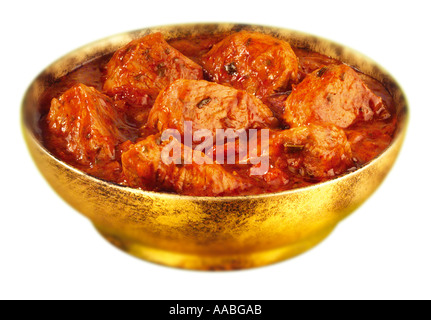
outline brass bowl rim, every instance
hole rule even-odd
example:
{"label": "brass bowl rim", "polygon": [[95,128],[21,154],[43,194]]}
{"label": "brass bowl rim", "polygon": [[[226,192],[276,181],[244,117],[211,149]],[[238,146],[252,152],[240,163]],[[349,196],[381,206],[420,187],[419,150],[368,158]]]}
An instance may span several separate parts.
{"label": "brass bowl rim", "polygon": [[[62,166],[78,175],[95,183],[124,192],[129,192],[141,196],[148,196],[169,199],[173,199],[198,202],[228,202],[242,200],[269,198],[295,194],[325,186],[358,175],[376,162],[392,149],[396,145],[399,140],[402,140],[407,128],[410,116],[409,103],[403,90],[394,77],[376,62],[364,54],[356,50],[329,39],[304,32],[286,28],[257,24],[222,22],[201,23],[184,23],[153,26],[112,35],[88,43],[67,53],[56,60],[43,69],[34,79],[30,84],[24,95],[21,105],[21,126],[23,131],[27,130],[38,148],[53,160]],[[85,172],[78,169],[54,156],[35,135],[33,129],[26,123],[25,116],[25,101],[31,89],[35,83],[45,72],[58,63],[84,49],[90,48],[107,40],[128,35],[138,35],[144,32],[154,30],[168,30],[180,27],[194,27],[192,26],[205,27],[228,26],[253,27],[257,27],[265,29],[269,31],[286,31],[304,37],[312,37],[326,43],[347,49],[350,53],[355,54],[366,60],[367,63],[373,64],[389,78],[392,83],[396,85],[404,103],[402,107],[402,118],[398,117],[398,128],[396,134],[391,143],[382,153],[369,162],[352,172],[346,173],[329,180],[304,187],[279,192],[232,196],[193,196],[164,192],[149,191],[125,186],[95,177]],[[102,56],[102,55],[85,61],[76,69],[89,62]],[[401,107],[397,105],[397,111]]]}

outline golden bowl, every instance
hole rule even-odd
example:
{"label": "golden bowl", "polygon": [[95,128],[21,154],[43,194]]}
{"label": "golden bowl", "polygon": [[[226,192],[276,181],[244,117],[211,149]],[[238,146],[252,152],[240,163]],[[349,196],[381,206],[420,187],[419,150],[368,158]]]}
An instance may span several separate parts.
{"label": "golden bowl", "polygon": [[[340,221],[360,206],[380,185],[391,168],[399,152],[406,132],[408,109],[404,94],[393,78],[372,60],[350,49],[325,39],[285,29],[251,25],[225,24],[186,24],[149,28],[110,37],[83,47],[65,56],[48,67],[34,80],[24,98],[22,109],[23,132],[32,156],[40,171],[60,196],[77,210],[89,218],[100,233],[115,246],[137,257],[160,264],[188,269],[209,270],[229,270],[263,266],[295,256],[311,248],[326,238]],[[399,126],[394,140],[388,149],[367,165],[354,172],[327,182],[295,190],[270,194],[229,197],[195,197],[143,191],[113,184],[90,176],[57,159],[43,146],[38,122],[40,117],[39,100],[45,89],[58,79],[90,60],[112,52],[134,39],[159,30],[167,39],[196,34],[209,34],[245,29],[268,33],[286,40],[294,46],[307,48],[341,60],[384,83],[393,96],[397,107]]]}

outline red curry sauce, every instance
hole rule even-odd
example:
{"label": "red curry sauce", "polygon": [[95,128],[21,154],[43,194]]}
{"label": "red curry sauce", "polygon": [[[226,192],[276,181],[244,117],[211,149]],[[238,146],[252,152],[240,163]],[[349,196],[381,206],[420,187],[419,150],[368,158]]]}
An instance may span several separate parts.
{"label": "red curry sauce", "polygon": [[[296,55],[298,63],[297,69],[285,74],[287,79],[284,86],[272,87],[269,94],[248,99],[260,110],[270,110],[277,121],[275,126],[251,124],[249,128],[270,129],[270,168],[264,176],[250,176],[251,164],[195,165],[178,165],[161,169],[152,157],[160,156],[157,122],[167,118],[165,105],[160,105],[159,101],[175,104],[174,89],[153,93],[143,88],[122,90],[126,86],[119,86],[120,91],[111,92],[105,98],[93,97],[93,88],[104,96],[106,92],[107,70],[116,56],[110,55],[91,61],[60,79],[46,90],[41,100],[43,140],[47,148],[62,160],[93,176],[122,185],[149,190],[200,196],[215,196],[269,193],[293,189],[328,180],[353,171],[375,158],[387,148],[393,139],[397,124],[395,108],[392,97],[380,82],[364,74],[354,71],[370,91],[361,95],[372,94],[382,100],[386,114],[383,118],[376,116],[377,110],[372,110],[374,117],[368,117],[362,109],[363,115],[346,127],[342,127],[322,121],[322,110],[309,111],[307,124],[293,127],[285,119],[290,119],[292,114],[286,115],[286,103],[295,100],[290,95],[301,90],[301,84],[305,80],[314,83],[332,72],[337,79],[330,86],[335,88],[345,81],[345,70],[332,66],[341,66],[342,62],[308,50],[292,47],[292,54]],[[210,50],[217,45],[222,52],[214,54],[218,61],[236,53],[222,56],[236,40],[223,46],[220,42],[226,40],[227,34],[168,40],[169,46],[177,49],[173,52],[163,44],[159,45],[166,57],[182,65],[187,64],[189,80],[182,82],[193,87],[196,81],[214,82],[214,72],[224,73],[225,78],[242,72],[236,64],[212,65],[213,74],[207,71]],[[211,92],[195,105],[201,109],[206,107],[223,95]],[[126,58],[133,60],[141,48],[128,47],[116,63],[122,63]],[[200,82],[200,87],[188,89],[182,96],[190,100],[208,87]],[[170,69],[170,64],[159,63],[155,68],[157,79],[163,78]],[[270,76],[274,66],[273,57],[277,58],[278,52],[265,61],[265,70]],[[71,149],[71,137],[89,138],[87,142]],[[201,117],[206,117],[206,125],[211,119],[213,107],[206,113],[194,113]],[[78,112],[77,107],[69,108],[72,103],[87,103],[87,108]],[[106,136],[118,131],[121,139],[107,139]],[[69,97],[64,93],[74,87],[79,99],[69,92]],[[202,76],[197,75],[194,69],[204,65]],[[156,123],[153,127],[147,123],[149,115]],[[99,123],[103,123],[103,130],[93,130]],[[74,135],[62,136],[68,130],[74,131]],[[176,51],[188,58],[185,63]],[[101,154],[102,144],[109,148]],[[252,36],[243,45],[250,46]],[[123,73],[115,81],[124,81]],[[58,109],[54,115],[52,110],[55,103]],[[219,85],[235,86],[225,81]],[[277,68],[290,68],[287,63]],[[233,127],[231,118],[226,127]],[[144,63],[153,57],[143,57]],[[207,86],[212,90],[217,90],[217,86]],[[114,72],[123,72],[122,66]],[[324,140],[330,136],[331,144]],[[141,79],[134,76],[136,81],[142,83]],[[275,40],[274,45],[279,45],[280,40]],[[140,98],[144,91],[146,100]],[[87,134],[83,126],[90,128]],[[352,78],[353,85],[359,80]],[[114,120],[112,115],[122,119]],[[153,54],[146,49],[145,54]],[[76,116],[78,120],[67,118]],[[277,71],[277,78],[282,73]],[[97,152],[96,158],[91,154]],[[250,80],[245,77],[242,81]],[[182,68],[179,73],[184,74]],[[183,84],[178,82],[177,87]]]}

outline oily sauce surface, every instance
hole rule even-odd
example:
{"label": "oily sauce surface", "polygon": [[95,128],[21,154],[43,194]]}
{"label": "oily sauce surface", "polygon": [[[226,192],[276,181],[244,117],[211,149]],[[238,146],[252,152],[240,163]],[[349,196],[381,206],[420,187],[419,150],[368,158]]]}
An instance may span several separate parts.
{"label": "oily sauce surface", "polygon": [[[110,95],[113,100],[127,101],[116,105],[121,111],[121,125],[128,129],[127,137],[112,146],[112,156],[89,161],[82,161],[69,152],[63,152],[64,140],[60,143],[53,133],[49,114],[53,99],[57,99],[72,87],[81,84],[94,88],[100,92],[105,92],[104,85],[107,78],[107,66],[113,55],[111,54],[89,62],[56,82],[43,94],[40,103],[42,117],[40,123],[43,133],[43,141],[47,148],[62,160],[93,176],[119,184],[149,190],[195,195],[211,195],[218,196],[269,193],[299,188],[334,178],[339,175],[351,172],[364,165],[382,153],[392,142],[397,125],[396,111],[392,97],[380,82],[364,74],[357,73],[372,93],[381,98],[388,113],[385,117],[355,122],[345,128],[319,127],[314,131],[303,133],[301,128],[292,128],[284,119],[286,104],[292,92],[299,91],[301,83],[306,77],[321,70],[328,66],[342,65],[342,62],[309,50],[292,48],[299,61],[298,71],[289,77],[298,81],[259,98],[272,112],[278,122],[271,132],[270,149],[277,155],[283,150],[288,154],[271,158],[269,172],[263,177],[250,175],[251,164],[224,164],[219,167],[191,167],[187,170],[181,165],[162,172],[156,171],[159,176],[166,175],[156,183],[150,182],[147,187],[141,168],[136,165],[136,159],[142,159],[143,155],[138,151],[153,145],[157,148],[157,140],[152,138],[157,132],[157,127],[147,126],[148,117],[159,119],[164,115],[157,114],[151,115],[151,108],[157,97],[149,98],[152,106],[143,108],[135,98],[139,93],[127,91]],[[170,39],[168,43],[198,66],[209,64],[208,52],[226,38],[226,34],[207,36],[197,36],[190,38]],[[349,148],[350,161],[338,171],[322,169],[327,164],[324,159],[339,150],[334,148],[327,152],[310,150],[307,154],[303,148],[307,148],[309,141],[317,143],[329,132],[345,135]],[[208,190],[204,185],[213,182],[208,178],[201,181],[198,176],[214,176],[225,182],[216,189]],[[210,74],[203,67],[203,79],[214,82],[214,74]],[[238,68],[234,65],[226,65],[227,76]],[[200,107],[209,105],[210,97],[200,101]],[[183,177],[180,183],[169,175],[175,171],[177,176]],[[159,76],[163,76],[165,71],[163,66],[158,65]],[[309,168],[308,174],[302,169]],[[326,172],[321,175],[314,172]],[[93,108],[87,113],[92,114]],[[339,164],[330,163],[335,167]],[[123,168],[126,163],[129,168]]]}

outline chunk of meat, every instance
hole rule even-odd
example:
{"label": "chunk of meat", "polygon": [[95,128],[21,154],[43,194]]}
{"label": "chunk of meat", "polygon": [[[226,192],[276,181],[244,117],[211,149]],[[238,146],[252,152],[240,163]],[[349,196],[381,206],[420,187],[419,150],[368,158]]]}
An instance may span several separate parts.
{"label": "chunk of meat", "polygon": [[306,76],[304,80],[294,88],[291,94],[287,99],[285,103],[285,108],[283,117],[287,124],[293,127],[306,125],[310,123],[315,123],[332,124],[342,128],[346,128],[358,121],[368,121],[374,118],[380,119],[384,119],[390,116],[381,98],[372,92],[364,83],[356,71],[345,64],[324,67]]}
{"label": "chunk of meat", "polygon": [[128,183],[131,187],[140,188],[147,190],[158,190],[173,191],[173,183],[169,178],[173,176],[177,169],[174,163],[169,165],[165,164],[161,161],[161,152],[164,145],[161,144],[160,135],[153,135],[131,146],[127,151],[122,154],[122,165],[124,174]]}
{"label": "chunk of meat", "polygon": [[202,64],[212,80],[221,84],[227,84],[255,95],[260,99],[277,91],[283,91],[287,89],[289,84],[297,82],[298,72],[298,60],[289,43],[271,36],[259,33],[244,31],[230,35],[213,47],[207,54],[202,57]]}
{"label": "chunk of meat", "polygon": [[202,67],[197,64],[185,56],[167,43],[161,33],[155,33],[133,41],[117,51],[107,65],[107,74],[103,89],[110,95],[116,95],[116,98],[124,99],[133,104],[147,106],[152,104],[160,91],[175,80],[180,79],[203,79]]}
{"label": "chunk of meat", "polygon": [[51,103],[50,111],[47,116],[47,129],[50,134],[48,143],[50,147],[57,155],[83,165],[92,165],[98,162],[103,162],[115,160],[116,156],[116,146],[134,136],[134,129],[127,125],[122,115],[117,111],[121,107],[116,107],[116,103],[112,99],[96,90],[92,87],[88,87],[82,84],[78,84],[68,90],[58,99],[54,98]]}
{"label": "chunk of meat", "polygon": [[355,167],[352,157],[352,153],[351,148],[344,131],[334,126],[321,126],[312,124],[304,127],[298,127],[287,130],[273,132],[270,138],[270,146],[269,153],[272,161],[277,167],[311,178],[329,178],[344,173],[349,169]]}
{"label": "chunk of meat", "polygon": [[167,129],[177,129],[180,133],[184,134],[184,121],[191,121],[193,130],[205,129],[209,130],[214,134],[217,129],[224,129],[231,128],[235,130],[253,128],[275,127],[278,123],[271,110],[258,99],[244,91],[221,85],[205,81],[181,80],[177,80],[160,93],[149,115],[148,126],[157,129],[161,132]]}
{"label": "chunk of meat", "polygon": [[[271,130],[269,133],[269,144],[267,148],[262,143],[261,138],[261,134],[249,135],[249,147],[244,157],[240,158],[239,162],[245,164],[253,163],[256,158],[269,157],[270,170],[263,175],[263,180],[274,179],[275,172],[288,182],[290,173],[313,179],[322,179],[331,177],[342,174],[349,169],[355,167],[353,159],[351,147],[343,130],[331,125],[322,126],[312,124],[308,126],[298,127],[286,130]],[[236,150],[240,150],[240,146],[236,146]]]}
{"label": "chunk of meat", "polygon": [[[162,142],[159,134],[150,136],[134,145],[126,152],[122,155],[122,162],[123,168],[128,184],[132,187],[141,188],[145,190],[162,191],[172,191],[186,195],[212,196],[236,194],[250,187],[250,183],[242,178],[228,172],[220,165],[216,163],[204,163],[200,164],[193,160],[198,156],[203,158],[209,160],[204,154],[199,151],[188,149],[190,151],[189,156],[185,156],[185,151],[187,147],[183,145],[175,139]],[[164,157],[163,152],[164,148],[168,148],[165,155],[170,155],[169,150],[176,146],[182,150],[181,154],[177,156],[177,160],[172,153],[173,162],[169,163]],[[188,161],[184,161],[187,157]]]}

